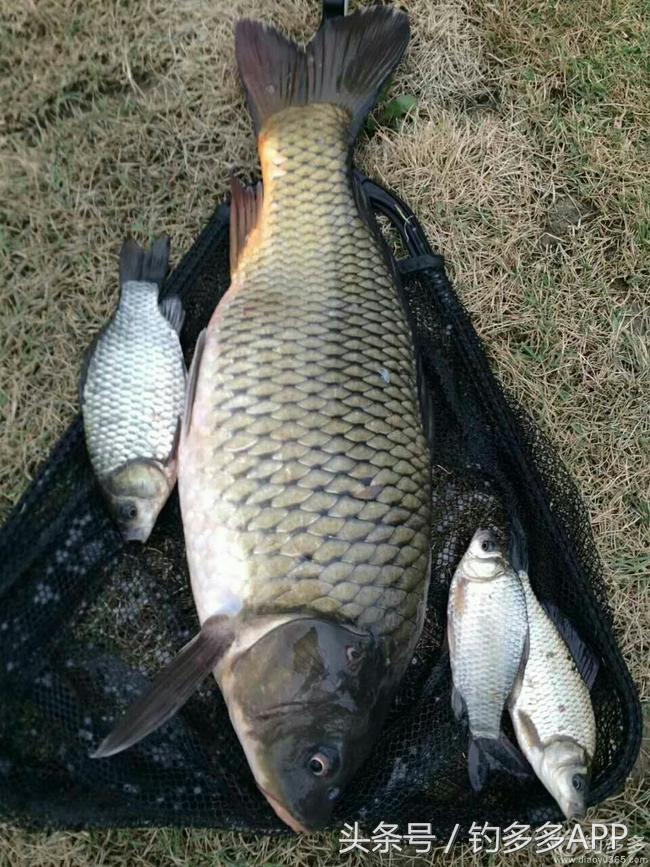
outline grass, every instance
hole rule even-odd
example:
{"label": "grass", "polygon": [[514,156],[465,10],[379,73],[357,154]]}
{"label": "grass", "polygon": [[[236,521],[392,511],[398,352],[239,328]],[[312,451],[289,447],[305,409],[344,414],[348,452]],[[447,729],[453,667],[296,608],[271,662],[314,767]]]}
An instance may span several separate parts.
{"label": "grass", "polygon": [[[535,415],[578,481],[587,502],[606,572],[619,641],[648,709],[650,427],[647,282],[650,275],[650,197],[647,184],[650,108],[647,60],[650,47],[643,0],[576,0],[570,4],[544,0],[409,0],[414,39],[388,97],[407,95],[405,117],[377,113],[374,135],[360,144],[359,164],[410,201],[447,264],[505,383]],[[0,508],[10,509],[76,411],[76,386],[82,351],[114,305],[119,241],[129,230],[142,240],[164,230],[171,233],[176,257],[186,250],[216,203],[225,195],[230,172],[256,172],[254,142],[234,71],[232,27],[246,13],[276,23],[298,38],[308,36],[318,24],[318,6],[294,0],[253,0],[126,3],[6,0],[2,8],[2,172],[0,176],[0,410],[4,420],[0,452]],[[334,838],[267,840],[213,832],[170,830],[34,833],[7,827],[0,831],[0,865],[325,865],[343,861]],[[638,834],[649,827],[646,752],[621,794],[589,813],[589,819],[625,821]],[[480,863],[466,847],[454,851],[455,864]],[[491,863],[529,864],[527,853]]]}

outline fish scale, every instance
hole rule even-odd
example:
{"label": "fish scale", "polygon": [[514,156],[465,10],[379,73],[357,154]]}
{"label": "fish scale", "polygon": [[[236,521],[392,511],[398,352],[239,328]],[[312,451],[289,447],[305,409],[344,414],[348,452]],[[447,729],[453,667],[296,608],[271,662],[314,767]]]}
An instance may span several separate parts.
{"label": "fish scale", "polygon": [[158,285],[131,281],[123,285],[120,304],[113,318],[101,334],[89,360],[83,391],[84,422],[91,461],[98,477],[105,477],[127,462],[145,457],[164,462],[171,453],[178,421],[184,401],[185,370],[176,332],[162,314],[158,306]]}
{"label": "fish scale", "polygon": [[332,104],[286,109],[273,117],[259,136],[265,186],[262,215],[238,263],[231,288],[219,306],[206,333],[190,428],[180,450],[180,481],[189,563],[201,620],[217,612],[234,593],[243,608],[260,614],[305,610],[330,615],[394,638],[396,648],[411,646],[422,612],[429,551],[430,458],[420,415],[412,338],[380,246],[359,213],[351,186],[346,154],[347,113]]}

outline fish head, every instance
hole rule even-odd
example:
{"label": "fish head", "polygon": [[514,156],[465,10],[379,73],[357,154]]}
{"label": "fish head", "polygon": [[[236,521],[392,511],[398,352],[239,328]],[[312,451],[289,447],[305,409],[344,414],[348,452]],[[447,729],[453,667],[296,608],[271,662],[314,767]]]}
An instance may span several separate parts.
{"label": "fish head", "polygon": [[170,485],[164,471],[157,463],[146,460],[135,460],[120,467],[102,481],[102,486],[105,492],[110,508],[125,540],[145,542],[149,537],[159,513],[170,494]]}
{"label": "fish head", "polygon": [[496,533],[490,529],[480,529],[475,532],[470,543],[466,557],[471,567],[468,571],[472,577],[490,579],[503,570],[505,563],[503,551]]}
{"label": "fish head", "polygon": [[550,742],[545,746],[540,771],[542,781],[562,810],[567,819],[579,819],[584,817],[586,810],[586,800],[589,789],[589,763],[585,749],[573,739],[563,738]]}
{"label": "fish head", "polygon": [[295,831],[308,833],[325,827],[342,792],[369,752],[385,716],[392,693],[392,675],[378,642],[370,635],[331,621],[301,617],[279,625],[261,638],[238,657],[222,686],[233,722],[258,786],[280,818]]}

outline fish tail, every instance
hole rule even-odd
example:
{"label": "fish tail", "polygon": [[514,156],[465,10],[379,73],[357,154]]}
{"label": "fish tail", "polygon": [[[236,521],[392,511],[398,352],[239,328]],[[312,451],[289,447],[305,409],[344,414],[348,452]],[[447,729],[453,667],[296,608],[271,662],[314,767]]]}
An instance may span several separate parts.
{"label": "fish tail", "polygon": [[507,772],[516,777],[527,779],[532,772],[530,767],[524,757],[504,734],[496,738],[479,737],[470,739],[468,751],[468,770],[471,784],[474,791],[478,792],[485,786],[489,773],[494,770]]}
{"label": "fish tail", "polygon": [[337,104],[350,113],[349,133],[351,142],[355,139],[367,115],[372,108],[384,83],[399,62],[409,40],[409,23],[405,13],[383,6],[375,6],[348,16],[331,18],[325,22],[304,50],[275,30],[260,22],[249,20],[238,21],[235,34],[237,63],[247,94],[249,108],[258,134],[270,117],[287,107],[319,103]]}
{"label": "fish tail", "polygon": [[119,270],[121,286],[130,281],[150,283],[161,285],[166,275],[169,266],[170,244],[170,236],[164,235],[155,240],[149,250],[143,249],[131,236],[123,243],[120,254],[120,265]]}

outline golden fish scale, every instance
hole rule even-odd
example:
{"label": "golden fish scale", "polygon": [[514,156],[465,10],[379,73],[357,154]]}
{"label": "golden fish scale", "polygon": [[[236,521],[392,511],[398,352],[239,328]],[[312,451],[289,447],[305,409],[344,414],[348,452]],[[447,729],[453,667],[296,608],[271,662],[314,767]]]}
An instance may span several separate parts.
{"label": "golden fish scale", "polygon": [[196,401],[210,404],[202,422],[206,435],[194,435],[193,460],[204,469],[204,483],[211,489],[203,511],[225,531],[229,555],[225,569],[247,608],[263,613],[303,610],[337,617],[384,635],[392,634],[399,646],[410,641],[423,606],[429,553],[430,462],[418,405],[412,340],[399,299],[376,242],[357,212],[346,163],[345,113],[332,105],[291,108],[272,118],[260,137],[265,197],[262,218],[249,240],[230,289],[216,312],[207,333]]}

